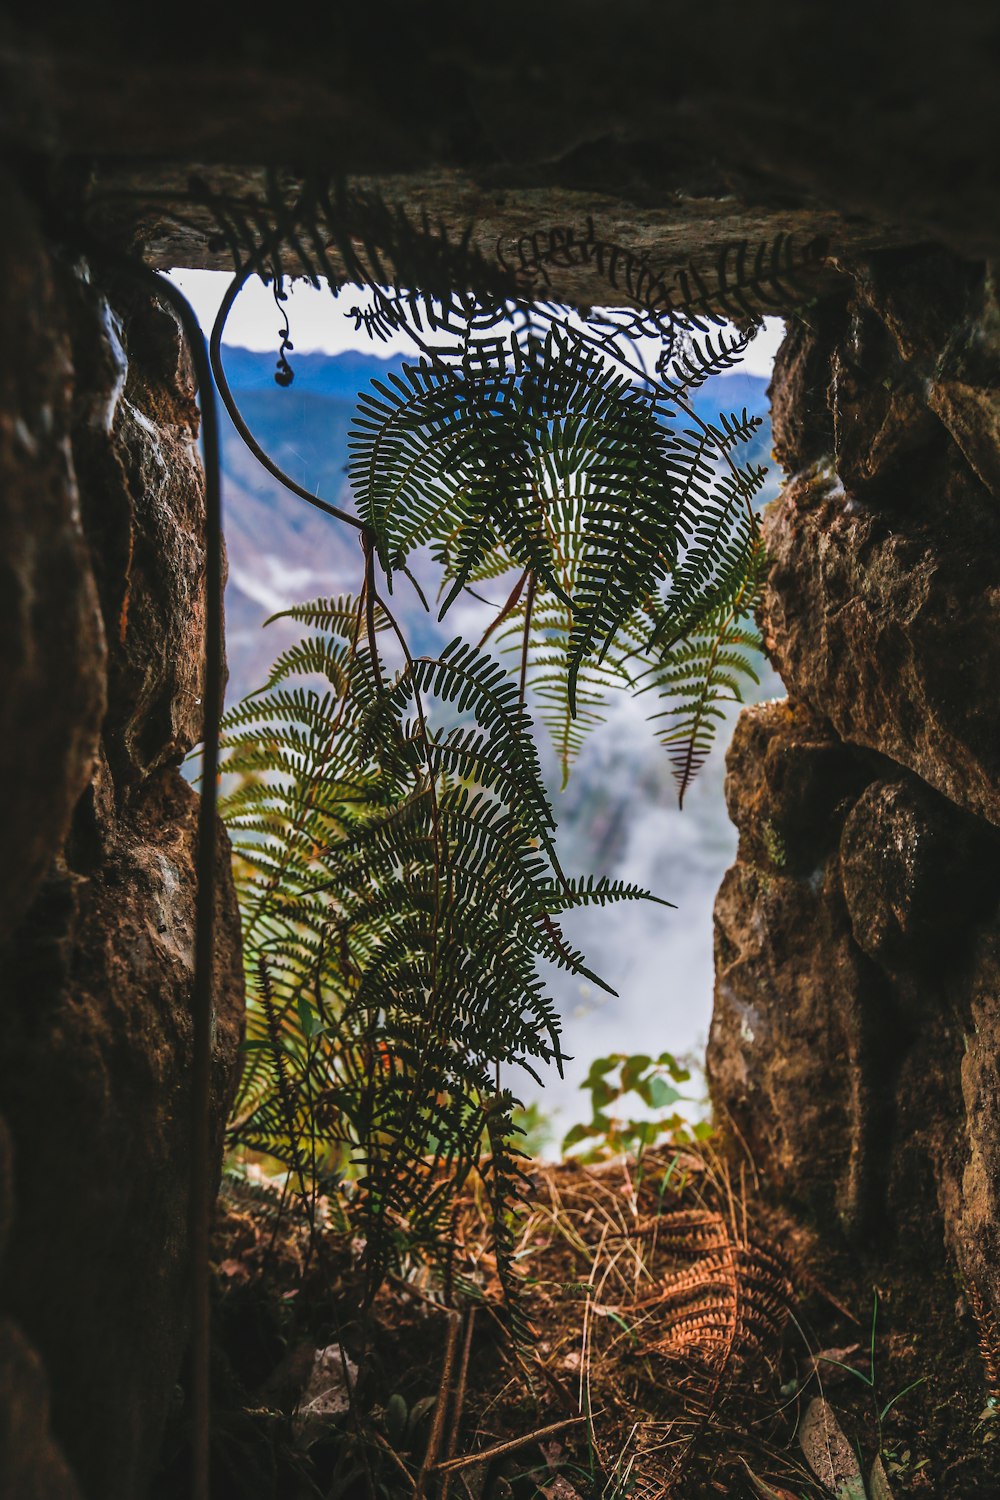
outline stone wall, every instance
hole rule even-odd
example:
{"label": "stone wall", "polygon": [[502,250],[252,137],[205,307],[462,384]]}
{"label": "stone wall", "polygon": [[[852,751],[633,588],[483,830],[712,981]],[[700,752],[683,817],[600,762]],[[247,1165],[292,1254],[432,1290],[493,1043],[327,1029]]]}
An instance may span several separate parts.
{"label": "stone wall", "polygon": [[[6,810],[0,822],[0,1147],[0,1389],[0,1494],[131,1500],[145,1491],[186,1341],[189,1090],[197,796],[177,768],[202,725],[204,496],[192,378],[174,316],[133,286],[104,284],[95,269],[53,251],[14,184],[0,185],[0,346],[0,652],[5,668],[0,707],[0,763]],[[238,923],[225,836],[220,829],[213,1128],[217,1147],[235,1081],[243,1002]]]}
{"label": "stone wall", "polygon": [[743,713],[728,760],[727,797],[741,843],[716,905],[716,997],[708,1060],[713,1100],[783,1213],[789,1238],[808,1245],[805,1261],[863,1315],[876,1287],[900,1356],[883,1374],[891,1392],[923,1372],[940,1494],[962,1494],[961,1457],[982,1444],[970,1436],[986,1399],[977,1341],[991,1338],[1000,1306],[1000,696],[1000,395],[1000,325],[994,284],[984,269],[934,251],[882,255],[854,268],[849,292],[810,310],[791,327],[773,377],[776,453],[789,476],[765,523],[771,564],[764,608],[765,635],[790,697]]}

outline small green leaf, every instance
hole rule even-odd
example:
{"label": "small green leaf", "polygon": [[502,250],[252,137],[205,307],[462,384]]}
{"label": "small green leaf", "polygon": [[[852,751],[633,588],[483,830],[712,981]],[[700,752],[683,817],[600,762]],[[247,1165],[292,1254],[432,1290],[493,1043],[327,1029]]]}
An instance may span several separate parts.
{"label": "small green leaf", "polygon": [[586,1079],[581,1088],[590,1089],[608,1073],[614,1070],[618,1065],[620,1058],[615,1056],[594,1059],[591,1065]]}
{"label": "small green leaf", "polygon": [[391,1396],[385,1407],[385,1423],[387,1436],[394,1449],[399,1450],[405,1443],[408,1421],[408,1406],[402,1395],[396,1393]]}
{"label": "small green leaf", "polygon": [[657,1066],[666,1069],[675,1082],[684,1083],[690,1081],[691,1075],[690,1070],[679,1063],[673,1054],[669,1052],[662,1052],[657,1059]]}
{"label": "small green leaf", "polygon": [[606,1316],[618,1325],[619,1325],[628,1338],[632,1346],[638,1345],[638,1338],[634,1330],[621,1315],[610,1309],[606,1309]]}
{"label": "small green leaf", "polygon": [[683,1096],[679,1091],[659,1076],[655,1076],[649,1080],[649,1102],[651,1107],[655,1109],[662,1109],[679,1101]]}
{"label": "small green leaf", "polygon": [[593,1084],[592,1091],[593,1108],[596,1116],[597,1112],[613,1102],[619,1097],[620,1091],[601,1079]]}
{"label": "small green leaf", "polygon": [[626,1058],[621,1068],[621,1089],[623,1093],[635,1089],[643,1075],[652,1065],[652,1058],[644,1054],[635,1054]]}
{"label": "small green leaf", "polygon": [[879,1414],[879,1422],[884,1421],[885,1417],[888,1413],[896,1404],[900,1400],[911,1391],[928,1380],[928,1375],[923,1375],[905,1387],[888,1401]]}
{"label": "small green leaf", "polygon": [[297,1010],[300,1027],[304,1037],[311,1037],[314,1018],[314,1013],[307,999],[300,993],[297,1000]]}

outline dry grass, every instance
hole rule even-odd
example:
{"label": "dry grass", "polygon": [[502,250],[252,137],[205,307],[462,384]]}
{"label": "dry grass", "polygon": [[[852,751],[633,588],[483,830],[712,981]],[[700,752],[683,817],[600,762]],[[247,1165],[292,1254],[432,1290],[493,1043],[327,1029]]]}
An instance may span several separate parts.
{"label": "dry grass", "polygon": [[[785,1454],[795,1421],[779,1394],[778,1364],[792,1301],[792,1282],[780,1255],[756,1229],[743,1187],[705,1146],[686,1145],[598,1163],[532,1164],[514,1240],[522,1306],[534,1335],[519,1346],[510,1339],[485,1192],[469,1191],[458,1208],[448,1276],[411,1266],[389,1280],[367,1315],[359,1317],[349,1246],[332,1232],[297,1291],[300,1309],[322,1289],[352,1356],[373,1373],[359,1385],[360,1420],[384,1460],[385,1492],[430,1500],[606,1500],[748,1494],[747,1469],[806,1494],[801,1465]],[[435,1408],[422,1433],[391,1451],[382,1413],[393,1392]],[[222,1263],[223,1274],[245,1281],[274,1274],[273,1231],[269,1226],[245,1252]],[[307,1263],[304,1228],[290,1225],[276,1247],[286,1274]]]}
{"label": "dry grass", "polygon": [[[749,1451],[757,1461],[781,1426],[775,1372],[792,1298],[791,1279],[779,1255],[750,1226],[744,1193],[735,1190],[729,1172],[704,1148],[648,1152],[640,1163],[624,1157],[585,1167],[572,1162],[533,1166],[516,1242],[516,1263],[522,1278],[522,1302],[536,1336],[516,1353],[523,1381],[539,1394],[539,1415],[549,1416],[555,1408],[582,1419],[582,1433],[572,1434],[572,1446],[604,1495],[628,1494],[647,1500],[682,1492],[692,1473],[711,1485],[709,1471],[726,1471]],[[455,1227],[454,1284],[469,1300],[480,1297],[499,1314],[502,1300],[485,1203],[474,1193],[463,1202]],[[503,1404],[503,1392],[496,1392],[492,1411]]]}

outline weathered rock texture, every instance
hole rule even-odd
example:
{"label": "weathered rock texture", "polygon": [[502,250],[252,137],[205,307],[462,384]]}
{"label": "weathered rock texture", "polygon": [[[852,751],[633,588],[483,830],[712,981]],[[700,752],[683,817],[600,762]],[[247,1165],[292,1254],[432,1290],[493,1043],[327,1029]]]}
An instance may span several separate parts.
{"label": "weathered rock texture", "polygon": [[[842,737],[889,754],[960,805],[1000,824],[1000,753],[994,697],[1000,659],[1000,501],[997,384],[1000,379],[1000,316],[991,279],[941,255],[891,257],[863,274],[847,309],[826,370],[826,408],[813,416],[815,431],[799,433],[780,422],[777,439],[784,463],[797,470],[769,520],[768,541],[774,563],[767,617],[770,649],[792,692],[820,706]],[[801,379],[804,408],[820,382],[806,375],[809,356],[800,341],[784,366]],[[782,401],[797,404],[787,384]]]}
{"label": "weathered rock texture", "polygon": [[0,771],[9,795],[0,827],[0,933],[8,932],[21,917],[66,832],[73,808],[90,780],[105,703],[105,641],[71,462],[72,372],[65,319],[60,317],[52,265],[29,214],[9,183],[1,186],[7,231],[0,245],[0,343],[6,354],[0,366],[0,469],[3,475],[3,506],[0,512],[0,657],[4,665],[4,691],[0,705]]}
{"label": "weathered rock texture", "polygon": [[1000,541],[996,491],[1000,346],[994,284],[985,270],[934,251],[882,254],[855,268],[849,291],[793,325],[775,370],[775,444],[790,477],[764,525],[771,559],[764,610],[764,633],[791,697],[744,712],[728,760],[727,796],[741,846],[716,903],[716,1002],[708,1057],[713,1098],[751,1154],[768,1191],[811,1242],[814,1269],[860,1299],[877,1286],[900,1351],[880,1377],[896,1391],[934,1362],[923,1428],[937,1494],[980,1494],[968,1472],[983,1452],[975,1427],[985,1394],[977,1340],[994,1341],[1000,1306],[998,1187],[1000,1180],[1000,697]]}
{"label": "weathered rock texture", "polygon": [[1000,238],[993,144],[1000,133],[996,64],[1000,19],[987,0],[955,0],[946,17],[928,0],[887,0],[877,8],[847,2],[836,10],[773,0],[742,12],[726,0],[666,8],[643,0],[619,0],[613,12],[576,0],[547,0],[533,9],[527,29],[515,41],[507,11],[457,0],[383,0],[376,29],[365,7],[317,9],[303,28],[282,27],[271,14],[215,17],[136,13],[128,26],[96,27],[90,13],[24,13],[3,39],[0,141],[99,160],[102,175],[128,158],[141,163],[145,184],[161,183],[164,164],[250,166],[312,163],[334,172],[409,176],[440,192],[440,173],[461,172],[489,203],[527,191],[538,195],[522,215],[531,228],[548,193],[604,196],[606,213],[668,207],[689,233],[676,243],[682,260],[716,237],[732,236],[749,205],[764,210],[776,230],[784,217],[811,207],[906,230],[911,243],[940,238],[965,254],[995,254]]}
{"label": "weathered rock texture", "polygon": [[[7,810],[2,827],[0,1129],[5,1149],[0,1197],[0,1389],[0,1493],[14,1497],[138,1497],[145,1491],[186,1341],[189,1094],[197,798],[177,766],[201,732],[204,503],[191,376],[173,315],[132,286],[101,286],[95,269],[52,252],[15,188],[3,189],[0,306],[5,364],[0,379],[0,641],[5,667],[0,740]],[[213,1129],[217,1148],[235,1077],[242,1008],[239,932],[225,836],[220,830],[217,875],[221,904],[216,973]]]}

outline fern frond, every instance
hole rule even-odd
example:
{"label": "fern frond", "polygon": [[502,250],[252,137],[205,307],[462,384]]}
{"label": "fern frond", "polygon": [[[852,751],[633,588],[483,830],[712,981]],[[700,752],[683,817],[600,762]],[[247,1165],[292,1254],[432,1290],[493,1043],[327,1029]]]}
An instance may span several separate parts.
{"label": "fern frond", "polygon": [[515,1340],[522,1344],[529,1341],[533,1333],[525,1304],[522,1282],[515,1259],[518,1246],[516,1219],[526,1206],[526,1189],[531,1185],[521,1165],[525,1155],[512,1143],[517,1134],[524,1134],[513,1123],[512,1115],[516,1102],[509,1090],[488,1098],[485,1109],[486,1129],[490,1153],[481,1171],[491,1203],[497,1273],[503,1289]]}
{"label": "fern frond", "polygon": [[[333,633],[350,640],[357,629],[358,603],[350,595],[335,597],[324,597],[298,604],[273,613],[264,623],[265,627],[279,620],[289,619],[299,624]],[[382,631],[388,628],[388,623],[381,609],[376,609],[376,629]]]}
{"label": "fern frond", "polygon": [[[672,575],[665,600],[652,608],[655,616],[651,644],[671,646],[682,641],[703,623],[708,627],[714,614],[731,600],[745,595],[748,582],[753,578],[755,587],[762,564],[758,521],[751,502],[765,480],[765,471],[758,466],[749,466],[733,474],[725,473],[715,478],[713,492],[706,493],[693,481],[685,495],[685,548],[680,562]],[[712,439],[701,436],[697,444],[699,466],[703,462]]]}
{"label": "fern frond", "polygon": [[763,579],[765,560],[762,543],[754,533],[746,562],[738,555],[731,568],[739,586],[700,623],[697,632],[662,648],[658,659],[638,679],[638,692],[656,691],[668,704],[649,717],[658,726],[658,738],[670,752],[680,804],[711,749],[716,729],[726,715],[724,705],[743,701],[743,686],[747,680],[760,681],[753,657],[763,646],[754,618]]}
{"label": "fern frond", "polygon": [[509,246],[497,247],[501,265],[522,287],[532,289],[551,283],[550,269],[574,266],[590,267],[615,291],[653,320],[668,351],[672,354],[675,333],[693,328],[707,334],[709,324],[721,324],[726,317],[740,321],[759,316],[761,310],[794,304],[802,272],[820,261],[825,242],[815,239],[799,249],[791,235],[781,233],[752,247],[744,240],[722,245],[711,268],[693,262],[673,274],[652,264],[647,254],[602,238],[590,217],[581,233],[573,225],[536,230]]}
{"label": "fern frond", "polygon": [[795,302],[799,273],[819,259],[823,245],[813,240],[799,252],[791,235],[779,232],[772,241],[761,241],[753,251],[746,241],[733,242],[720,248],[711,274],[693,263],[678,273],[672,290],[672,305],[679,310],[688,325],[706,334],[710,323],[721,324],[726,317],[737,320],[758,315],[764,309],[785,307]]}
{"label": "fern frond", "polygon": [[740,364],[762,325],[762,318],[754,317],[739,331],[724,330],[701,338],[691,336],[678,351],[670,349],[660,356],[657,367],[661,388],[667,401],[672,397],[685,397],[710,379],[729,373]]}
{"label": "fern frond", "polygon": [[[247,959],[259,976],[248,1027],[247,1059],[237,1107],[236,1139],[274,1156],[302,1178],[309,1176],[302,1141],[317,1149],[317,1108],[322,1108],[321,1148],[342,1153],[356,1174],[372,1288],[398,1254],[439,1255],[456,1191],[479,1162],[486,1128],[499,1227],[516,1159],[509,1108],[493,1109],[496,1065],[514,1062],[536,1076],[536,1064],[561,1061],[557,1013],[536,972],[540,958],[602,983],[562,934],[558,916],[570,907],[643,897],[638,888],[605,881],[567,881],[553,843],[555,828],[526,709],[500,663],[457,639],[435,658],[409,658],[392,679],[357,642],[357,606],[346,600],[334,611],[303,607],[301,617],[330,627],[284,651],[266,686],[225,717],[223,770],[243,776],[222,803],[234,837]],[[336,690],[321,693],[298,684],[325,663]],[[430,729],[428,712],[445,706],[444,728]]]}

